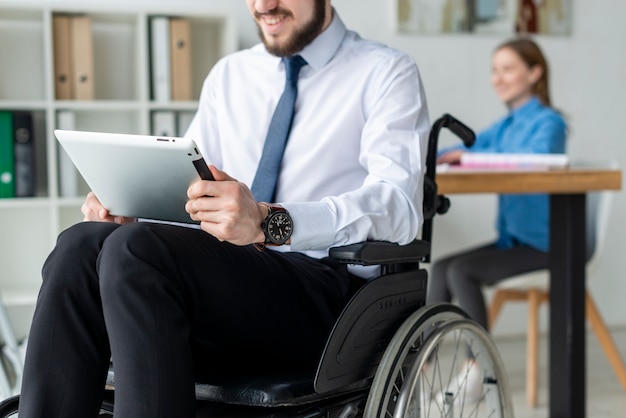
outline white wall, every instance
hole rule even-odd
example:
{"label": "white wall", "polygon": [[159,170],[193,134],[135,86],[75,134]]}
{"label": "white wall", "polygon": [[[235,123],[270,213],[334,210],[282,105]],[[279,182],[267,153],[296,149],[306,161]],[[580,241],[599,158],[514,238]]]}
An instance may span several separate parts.
{"label": "white wall", "polygon": [[[566,114],[571,129],[568,146],[573,159],[600,161],[615,157],[623,165],[626,148],[621,120],[626,116],[626,55],[623,44],[626,39],[626,28],[622,23],[626,15],[626,2],[619,0],[572,0],[574,6],[572,35],[567,37],[537,37],[549,59],[551,68],[551,93],[554,104]],[[489,86],[490,56],[493,48],[507,37],[482,35],[476,36],[450,35],[399,35],[393,32],[393,1],[367,0],[335,0],[335,6],[347,24],[365,36],[377,39],[408,52],[418,61],[427,92],[432,119],[448,111],[478,131],[505,112]],[[451,212],[435,220],[433,251],[435,258],[494,237],[493,223],[495,206],[495,196],[453,195]],[[608,242],[599,275],[588,284],[608,325],[626,326],[626,310],[623,303],[626,287],[621,260],[626,222],[624,215],[626,202],[621,191],[615,197]],[[526,305],[507,307],[493,332],[497,334],[525,332]],[[545,307],[542,313],[544,325],[548,314]]]}
{"label": "white wall", "polygon": [[[626,55],[623,43],[626,38],[626,2],[622,0],[572,0],[574,9],[573,31],[570,37],[537,37],[550,61],[553,103],[567,115],[570,126],[569,152],[573,159],[593,160],[618,159],[622,164],[626,151],[622,122],[626,115]],[[451,113],[479,131],[505,112],[489,86],[490,58],[492,49],[507,37],[487,35],[401,35],[394,32],[392,0],[333,0],[334,5],[348,26],[366,37],[378,40],[408,52],[419,64],[426,88],[432,120],[444,113]],[[494,235],[493,225],[495,197],[490,195],[472,196],[454,195],[452,199],[452,210],[446,215],[435,220],[434,258],[491,239]],[[626,310],[623,304],[626,287],[621,261],[626,207],[623,192],[615,195],[612,223],[602,267],[597,278],[590,282],[590,286],[608,325],[626,326]],[[179,10],[188,7],[201,7],[207,11],[234,13],[237,17],[241,46],[249,46],[257,41],[256,30],[242,0],[134,0],[109,0],[101,7],[110,7]],[[494,330],[496,334],[520,333],[525,331],[525,309],[508,307]],[[86,4],[95,8],[102,2],[94,0],[19,0],[20,5],[32,4],[79,8]],[[450,139],[442,136],[444,142]]]}

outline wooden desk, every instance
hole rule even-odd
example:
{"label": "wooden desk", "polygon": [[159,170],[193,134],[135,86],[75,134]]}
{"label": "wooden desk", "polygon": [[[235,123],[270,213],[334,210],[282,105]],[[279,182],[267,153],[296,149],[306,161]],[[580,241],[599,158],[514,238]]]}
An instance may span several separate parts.
{"label": "wooden desk", "polygon": [[550,308],[549,392],[550,418],[567,418],[584,417],[586,413],[585,348],[585,257],[586,249],[585,224],[586,192],[593,191],[621,189],[621,170],[597,168],[574,168],[545,171],[452,171],[437,173],[436,180],[440,194],[483,193],[548,193],[551,197],[551,229],[550,272],[551,277]]}

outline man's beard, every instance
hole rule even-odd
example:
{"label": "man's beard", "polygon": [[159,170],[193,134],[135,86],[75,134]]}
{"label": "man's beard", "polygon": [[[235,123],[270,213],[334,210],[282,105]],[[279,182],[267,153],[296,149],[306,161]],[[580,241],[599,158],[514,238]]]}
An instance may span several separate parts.
{"label": "man's beard", "polygon": [[[316,38],[322,30],[326,17],[325,0],[315,0],[314,7],[314,12],[313,19],[303,27],[298,29],[282,44],[269,42],[258,23],[257,26],[259,35],[267,50],[272,54],[281,57],[286,57],[291,56],[299,52]],[[280,9],[276,9],[267,13],[267,15],[290,15],[289,12]]]}

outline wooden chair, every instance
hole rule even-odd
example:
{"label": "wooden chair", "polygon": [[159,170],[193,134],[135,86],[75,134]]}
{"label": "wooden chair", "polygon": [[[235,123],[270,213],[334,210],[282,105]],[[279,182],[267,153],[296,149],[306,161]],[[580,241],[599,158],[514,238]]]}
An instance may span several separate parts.
{"label": "wooden chair", "polygon": [[[528,305],[526,392],[528,405],[534,407],[537,403],[538,373],[538,311],[542,303],[549,302],[549,273],[547,269],[519,275],[505,280],[494,286],[495,291],[488,309],[489,324],[492,328],[505,302],[514,301],[526,301]],[[609,218],[612,196],[612,192],[595,192],[587,195],[587,223],[586,227],[587,247],[587,280],[594,276],[602,254],[609,223]],[[588,288],[585,293],[586,316],[623,388],[626,392],[626,367]]]}

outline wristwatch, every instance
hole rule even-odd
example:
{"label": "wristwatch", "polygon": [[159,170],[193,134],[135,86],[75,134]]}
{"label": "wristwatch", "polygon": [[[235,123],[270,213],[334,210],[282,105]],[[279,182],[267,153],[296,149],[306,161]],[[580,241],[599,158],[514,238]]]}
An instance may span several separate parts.
{"label": "wristwatch", "polygon": [[281,206],[264,203],[262,204],[268,208],[268,214],[261,224],[261,228],[265,236],[265,240],[264,244],[269,245],[283,245],[288,241],[292,234],[293,230],[293,221],[287,210]]}

